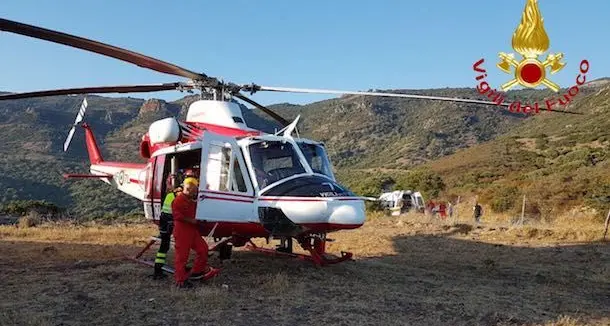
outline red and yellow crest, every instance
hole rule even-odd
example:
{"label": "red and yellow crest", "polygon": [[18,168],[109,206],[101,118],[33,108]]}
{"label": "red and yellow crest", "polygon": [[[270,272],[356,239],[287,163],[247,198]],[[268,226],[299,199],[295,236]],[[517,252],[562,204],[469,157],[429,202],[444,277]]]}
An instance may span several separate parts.
{"label": "red and yellow crest", "polygon": [[560,61],[564,58],[562,53],[553,54],[549,53],[544,61],[540,61],[539,57],[549,49],[550,41],[544,27],[544,21],[542,16],[538,7],[538,0],[527,0],[521,21],[513,35],[512,40],[512,48],[523,57],[520,61],[516,60],[513,53],[507,54],[500,51],[499,55],[501,62],[496,66],[506,73],[511,73],[511,65],[514,69],[514,78],[501,86],[505,92],[517,84],[519,84],[524,87],[533,88],[541,84],[556,92],[560,90],[560,86],[547,78],[547,68],[550,68],[550,73],[553,74],[561,70],[566,65]]}
{"label": "red and yellow crest", "polygon": [[[528,88],[535,88],[542,85],[555,92],[561,91],[561,86],[549,79],[547,75],[557,73],[567,65],[562,61],[564,57],[563,53],[548,53],[542,61],[540,57],[549,50],[550,40],[544,27],[544,21],[538,6],[538,0],[526,0],[526,4],[519,24],[513,34],[512,41],[512,47],[516,53],[520,54],[521,58],[517,59],[514,53],[499,52],[500,62],[495,65],[502,71],[508,74],[513,74],[514,78],[501,85],[500,91],[496,90],[485,80],[487,72],[483,66],[484,57],[477,61],[473,66],[474,71],[480,74],[475,78],[479,84],[475,87],[479,93],[485,95],[499,105],[504,105],[505,92],[518,85]],[[589,67],[589,62],[585,59],[580,61],[579,71],[574,84],[563,94],[558,97],[546,99],[543,104],[536,102],[532,104],[521,103],[518,99],[508,105],[510,112],[539,113],[541,108],[545,107],[549,112],[557,106],[567,106],[580,91],[579,86],[584,85]]]}

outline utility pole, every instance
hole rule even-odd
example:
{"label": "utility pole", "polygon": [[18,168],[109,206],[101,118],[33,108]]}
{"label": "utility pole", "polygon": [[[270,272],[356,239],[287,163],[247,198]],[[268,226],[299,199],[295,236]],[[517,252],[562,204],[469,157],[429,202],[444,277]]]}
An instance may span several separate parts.
{"label": "utility pole", "polygon": [[459,195],[454,209],[455,219],[455,221],[459,221],[458,214],[459,216],[459,211],[458,207],[460,202],[461,195],[460,197]]}
{"label": "utility pole", "polygon": [[604,231],[604,237],[603,241],[606,241],[606,235],[608,232],[608,223],[610,223],[610,210],[608,210],[608,216],[606,216],[606,229]]}
{"label": "utility pole", "polygon": [[522,226],[524,221],[524,217],[525,205],[526,197],[527,196],[523,195],[523,199],[522,206],[521,216],[519,224]]}

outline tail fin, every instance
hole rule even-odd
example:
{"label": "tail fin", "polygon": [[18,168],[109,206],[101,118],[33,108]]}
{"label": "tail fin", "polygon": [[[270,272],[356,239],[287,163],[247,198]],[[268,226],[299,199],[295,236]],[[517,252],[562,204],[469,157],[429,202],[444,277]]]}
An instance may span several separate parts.
{"label": "tail fin", "polygon": [[[101,163],[103,160],[98,146],[94,136],[90,128],[86,122],[82,122],[82,126],[85,130],[86,144],[90,161],[92,165]],[[86,110],[88,103],[86,97],[85,97],[78,112],[74,123],[70,130],[66,139],[64,143],[64,153],[68,149],[74,134],[76,126],[83,121]]]}
{"label": "tail fin", "polygon": [[75,121],[69,132],[67,137],[64,143],[64,152],[66,152],[70,144],[73,137],[75,131],[75,127],[83,120],[86,109],[88,104],[86,98],[86,96],[83,100],[83,101],[75,119]]}
{"label": "tail fin", "polygon": [[95,138],[92,131],[87,123],[83,123],[82,126],[85,130],[86,145],[89,157],[91,164],[98,164],[104,161],[103,159]]}

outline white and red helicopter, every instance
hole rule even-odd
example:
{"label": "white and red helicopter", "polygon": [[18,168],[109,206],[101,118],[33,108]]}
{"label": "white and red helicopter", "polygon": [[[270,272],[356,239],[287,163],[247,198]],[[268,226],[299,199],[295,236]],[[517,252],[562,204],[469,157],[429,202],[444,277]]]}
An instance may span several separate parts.
{"label": "white and red helicopter", "polygon": [[[495,102],[468,99],[414,95],[410,94],[271,87],[253,84],[239,85],[230,83],[134,52],[80,37],[0,18],[0,30],[45,40],[101,54],[163,73],[189,78],[186,82],[141,85],[93,87],[51,90],[0,95],[0,100],[77,94],[147,92],[174,90],[185,91],[199,90],[203,97],[189,106],[185,122],[172,117],[153,122],[141,139],[139,150],[144,163],[111,162],[104,160],[90,127],[83,119],[87,104],[85,99],[64,146],[64,152],[71,141],[75,126],[79,124],[84,128],[87,149],[90,161],[90,174],[69,174],[66,178],[96,178],[142,201],[146,218],[158,224],[162,199],[169,189],[166,182],[169,176],[184,168],[199,166],[199,198],[196,215],[202,236],[212,237],[216,243],[211,249],[229,255],[232,247],[246,246],[251,249],[274,254],[284,254],[312,261],[319,266],[349,260],[353,254],[342,252],[340,257],[329,258],[325,252],[327,233],[358,228],[365,222],[365,198],[357,196],[336,181],[324,144],[292,135],[300,118],[290,122],[247,97],[242,92],[254,93],[259,91],[384,96],[470,103],[497,106]],[[236,99],[240,99],[263,111],[285,127],[272,135],[247,126]],[[252,242],[252,238],[280,239],[281,243],[276,250],[259,247]],[[292,252],[293,238],[311,255],[301,255]],[[139,257],[155,243],[154,238],[134,259],[146,264],[153,264]],[[166,267],[166,271],[173,272],[172,268]]]}

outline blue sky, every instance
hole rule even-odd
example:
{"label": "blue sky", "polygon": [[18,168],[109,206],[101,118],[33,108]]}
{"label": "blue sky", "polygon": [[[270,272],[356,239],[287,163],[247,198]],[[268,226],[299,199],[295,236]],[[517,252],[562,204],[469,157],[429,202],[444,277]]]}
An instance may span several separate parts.
{"label": "blue sky", "polygon": [[[57,30],[126,48],[196,71],[235,82],[274,86],[355,90],[401,88],[473,87],[475,83],[472,64],[482,57],[486,59],[484,66],[489,72],[488,81],[495,87],[511,78],[495,68],[498,52],[512,52],[511,37],[521,18],[525,0],[500,1],[448,0],[409,1],[405,0],[265,1],[180,1],[171,3],[166,1],[67,1],[4,0],[0,8],[0,17]],[[55,88],[185,81],[181,78],[151,71],[114,59],[48,42],[8,33],[0,33],[0,90],[13,92]],[[610,0],[540,0],[539,4],[551,42],[550,52],[563,52],[568,66],[550,79],[566,87],[574,83],[580,60],[590,60],[589,79],[610,76],[610,45],[608,41]],[[283,102],[305,103],[334,96],[272,93],[257,93],[252,98],[264,104]],[[185,95],[178,92],[134,93],[132,97],[174,100]]]}

